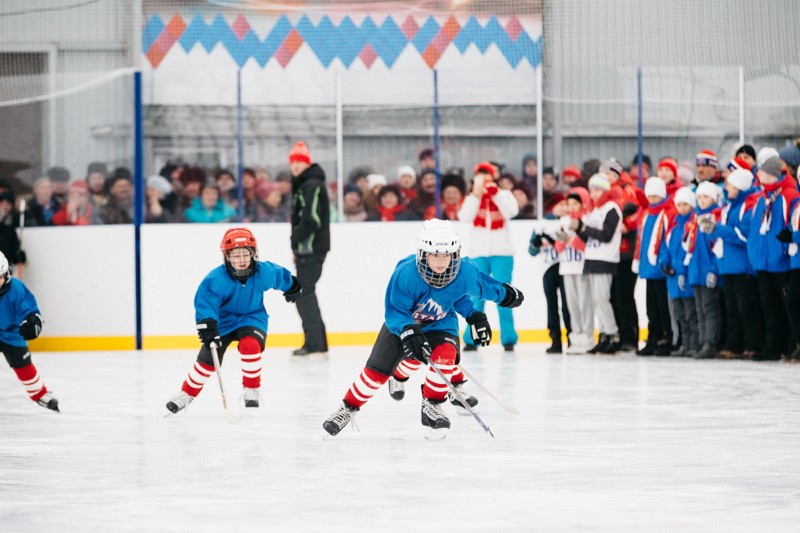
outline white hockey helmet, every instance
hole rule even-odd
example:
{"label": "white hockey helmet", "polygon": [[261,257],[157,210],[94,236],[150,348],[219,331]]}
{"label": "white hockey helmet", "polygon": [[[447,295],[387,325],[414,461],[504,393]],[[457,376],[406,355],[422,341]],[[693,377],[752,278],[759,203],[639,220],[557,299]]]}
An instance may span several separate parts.
{"label": "white hockey helmet", "polygon": [[3,294],[8,291],[10,287],[9,283],[10,279],[10,272],[8,260],[2,252],[0,252],[0,275],[4,279],[5,283],[0,287],[0,294]]}
{"label": "white hockey helmet", "polygon": [[[416,261],[418,272],[426,283],[435,288],[442,288],[449,284],[457,276],[460,266],[460,240],[458,234],[454,231],[451,221],[432,219],[423,223],[423,228],[418,237],[418,248]],[[427,259],[428,254],[451,254],[451,261],[445,272],[440,274],[433,271],[428,264]]]}

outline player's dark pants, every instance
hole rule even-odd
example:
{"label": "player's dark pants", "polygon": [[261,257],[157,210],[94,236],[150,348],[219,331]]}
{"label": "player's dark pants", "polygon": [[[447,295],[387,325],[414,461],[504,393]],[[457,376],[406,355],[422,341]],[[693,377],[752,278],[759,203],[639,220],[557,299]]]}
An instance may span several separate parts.
{"label": "player's dark pants", "polygon": [[785,353],[790,346],[793,352],[795,345],[795,339],[789,326],[787,312],[787,295],[790,277],[790,272],[773,272],[759,271],[757,274],[760,299],[763,312],[765,329],[765,339],[762,351],[759,355],[763,359],[777,359],[780,355]]}
{"label": "player's dark pants", "polygon": [[744,350],[751,351],[757,351],[761,348],[763,341],[763,331],[761,305],[759,298],[758,285],[756,278],[746,274],[731,274],[723,276],[725,297],[724,301],[727,321],[726,330],[726,348],[732,352],[739,354]]}
{"label": "player's dark pants", "polygon": [[[222,346],[218,350],[219,359],[221,364],[227,349],[232,342],[240,340],[246,336],[254,338],[259,342],[262,351],[264,350],[266,338],[266,332],[255,327],[247,326],[235,330],[221,337],[221,342]],[[209,349],[203,346],[198,353],[197,360],[202,363],[211,367],[214,366],[212,354]]]}
{"label": "player's dark pants", "polygon": [[[404,355],[400,338],[388,330],[387,326],[383,323],[371,353],[365,366],[369,369],[387,376],[391,375],[400,362],[404,359]],[[429,331],[424,333],[433,351],[438,346],[445,343],[451,343],[456,348],[456,364],[460,363],[460,345],[458,335],[443,331]]]}
{"label": "player's dark pants", "polygon": [[620,339],[623,345],[637,346],[639,339],[638,315],[634,295],[635,286],[638,276],[631,269],[633,259],[621,259],[618,265],[617,273],[613,278],[611,290],[611,302],[613,307],[615,319],[619,329]]}
{"label": "player's dark pants", "polygon": [[790,271],[790,280],[788,290],[787,304],[789,319],[794,335],[796,343],[800,343],[800,269],[795,269]]}
{"label": "player's dark pants", "polygon": [[666,279],[646,279],[646,303],[648,322],[648,344],[654,344],[660,341],[667,341],[671,343],[672,339],[672,329],[671,316],[669,310],[668,295],[666,283]]}
{"label": "player's dark pants", "polygon": [[562,346],[561,320],[559,314],[559,307],[558,296],[559,290],[561,297],[561,313],[568,336],[571,332],[571,321],[566,299],[564,288],[563,278],[559,273],[559,266],[557,263],[550,266],[545,273],[543,277],[543,288],[547,304],[547,326],[551,340],[554,346]]}
{"label": "player's dark pants", "polygon": [[322,319],[315,290],[321,275],[326,253],[321,254],[305,254],[296,256],[296,265],[297,277],[302,287],[302,292],[295,303],[301,319],[305,338],[304,347],[309,351],[327,351],[328,347],[325,324]]}

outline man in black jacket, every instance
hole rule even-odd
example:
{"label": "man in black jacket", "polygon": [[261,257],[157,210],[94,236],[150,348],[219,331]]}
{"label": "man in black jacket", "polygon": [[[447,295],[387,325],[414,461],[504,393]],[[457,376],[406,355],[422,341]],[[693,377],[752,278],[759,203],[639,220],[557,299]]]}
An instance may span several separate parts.
{"label": "man in black jacket", "polygon": [[316,284],[321,275],[324,261],[330,247],[330,225],[329,202],[325,181],[325,174],[321,167],[315,163],[311,163],[310,153],[304,142],[297,142],[289,154],[290,171],[293,177],[292,184],[291,246],[295,258],[297,277],[302,287],[302,292],[296,303],[301,318],[305,340],[303,346],[292,353],[296,356],[305,356],[310,354],[327,352],[328,348],[325,325],[322,319],[315,290]]}

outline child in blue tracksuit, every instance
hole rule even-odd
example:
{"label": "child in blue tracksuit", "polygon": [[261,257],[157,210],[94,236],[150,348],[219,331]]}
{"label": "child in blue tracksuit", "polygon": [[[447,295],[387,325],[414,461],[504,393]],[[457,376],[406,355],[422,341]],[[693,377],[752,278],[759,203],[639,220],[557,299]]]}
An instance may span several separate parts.
{"label": "child in blue tracksuit", "polygon": [[790,215],[796,206],[800,195],[781,170],[781,160],[774,149],[765,147],[760,150],[758,156],[758,178],[763,190],[753,209],[747,246],[748,256],[757,276],[764,321],[764,345],[754,359],[759,360],[779,360],[782,354],[792,353],[796,348],[795,338],[789,325],[787,308],[789,304],[787,296],[789,285],[791,265],[789,251],[790,243],[781,241],[779,237],[789,224]]}
{"label": "child in blue tracksuit", "polygon": [[642,219],[639,230],[634,257],[633,268],[640,278],[646,280],[646,299],[648,322],[648,337],[645,347],[636,350],[636,355],[649,356],[653,355],[666,356],[670,355],[672,343],[672,326],[666,280],[666,276],[661,267],[668,252],[664,240],[676,214],[673,200],[667,197],[666,184],[660,177],[653,177],[648,179],[645,185],[645,194],[649,202],[649,206]]}
{"label": "child in blue tracksuit", "polygon": [[268,261],[258,262],[257,242],[252,233],[247,228],[231,228],[224,234],[220,247],[223,258],[223,264],[211,271],[203,280],[197,290],[194,301],[197,332],[202,345],[195,362],[179,393],[170,399],[166,405],[167,409],[173,413],[183,410],[195,399],[215,370],[212,348],[217,350],[220,365],[227,348],[233,341],[238,341],[238,350],[241,355],[243,380],[243,399],[246,408],[259,408],[261,376],[261,354],[264,350],[268,327],[268,317],[264,304],[263,292],[272,289],[284,291],[286,302],[294,303],[301,292],[300,282],[286,269]]}
{"label": "child in blue tracksuit", "polygon": [[687,224],[687,229],[684,239],[684,247],[687,253],[684,263],[688,266],[687,281],[694,291],[698,322],[698,341],[701,347],[694,357],[698,359],[716,358],[717,346],[721,332],[722,318],[718,284],[720,284],[717,262],[712,250],[712,243],[708,234],[700,232],[700,224],[707,220],[715,223],[719,220],[720,210],[717,205],[722,195],[721,187],[709,181],[702,181],[696,189],[697,206],[695,219]]}
{"label": "child in blue tracksuit", "polygon": [[700,348],[698,341],[698,321],[693,288],[687,283],[688,269],[685,263],[686,251],[683,246],[684,238],[688,224],[693,223],[696,218],[696,199],[695,194],[691,187],[683,187],[677,190],[673,199],[677,211],[672,228],[667,232],[666,254],[660,256],[662,272],[666,275],[667,288],[673,312],[680,331],[681,345],[669,355],[676,357],[694,357]]}
{"label": "child in blue tracksuit", "polygon": [[795,350],[787,357],[794,362],[800,362],[800,254],[798,250],[800,246],[800,201],[797,201],[791,213],[788,227],[781,231],[778,236],[778,240],[787,244],[787,250],[790,257],[790,276],[787,302],[790,323],[795,336],[796,344]]}
{"label": "child in blue tracksuit", "polygon": [[33,363],[27,342],[39,336],[43,325],[40,312],[35,298],[29,289],[18,279],[11,278],[8,261],[4,254],[0,253],[0,350],[32,400],[46,408],[60,413],[58,401],[47,388],[39,376],[38,370]]}
{"label": "child in blue tracksuit", "polygon": [[747,237],[752,219],[752,207],[758,190],[752,188],[753,176],[749,170],[735,169],[728,176],[725,182],[729,203],[723,207],[718,224],[707,223],[700,226],[701,231],[708,230],[714,245],[712,249],[717,259],[718,270],[723,280],[725,289],[726,345],[717,355],[724,358],[742,358],[749,359],[755,356],[763,341],[763,331],[757,280],[747,254]]}
{"label": "child in blue tracksuit", "polygon": [[505,308],[518,307],[524,299],[520,291],[481,272],[474,261],[460,256],[460,240],[449,221],[433,219],[425,222],[419,240],[417,254],[405,258],[398,263],[388,283],[385,299],[385,319],[364,369],[345,394],[342,405],[323,423],[323,427],[330,435],[336,435],[349,423],[357,411],[393,376],[395,381],[408,378],[408,370],[415,370],[424,364],[435,363],[441,375],[430,365],[422,390],[421,422],[428,430],[427,438],[443,439],[451,423],[440,406],[446,401],[450,387],[445,379],[455,386],[452,379],[460,357],[458,314],[466,319],[471,340],[477,345],[488,346],[493,335],[486,315],[477,308],[472,297],[492,301]]}

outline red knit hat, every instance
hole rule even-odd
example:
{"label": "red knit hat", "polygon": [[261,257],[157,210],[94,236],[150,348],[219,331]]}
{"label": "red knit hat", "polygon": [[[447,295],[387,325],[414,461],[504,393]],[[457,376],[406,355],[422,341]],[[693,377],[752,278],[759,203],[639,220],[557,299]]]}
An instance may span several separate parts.
{"label": "red knit hat", "polygon": [[752,172],[752,166],[743,159],[737,156],[730,161],[727,166],[727,170],[733,171],[739,169],[750,171]]}
{"label": "red knit hat", "polygon": [[495,173],[495,169],[493,165],[487,161],[482,161],[475,166],[473,172],[473,176],[479,173],[483,173],[488,174],[494,179],[496,178]]}
{"label": "red knit hat", "polygon": [[577,180],[581,179],[581,173],[577,166],[573,164],[574,165],[569,165],[563,169],[562,174],[562,181],[565,176],[570,176]]}
{"label": "red knit hat", "polygon": [[713,151],[707,149],[698,153],[696,157],[696,166],[709,166],[717,169],[719,168],[719,164],[717,156]]}
{"label": "red knit hat", "polygon": [[665,158],[660,161],[658,165],[658,170],[662,167],[668,168],[672,173],[673,177],[677,178],[678,174],[677,170],[678,168],[677,162],[671,158]]}
{"label": "red knit hat", "polygon": [[297,141],[289,154],[289,162],[303,162],[310,165],[311,163],[310,152],[308,148],[302,141]]}

